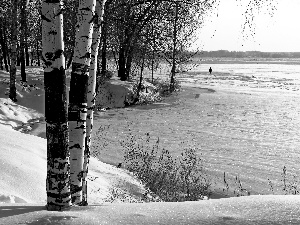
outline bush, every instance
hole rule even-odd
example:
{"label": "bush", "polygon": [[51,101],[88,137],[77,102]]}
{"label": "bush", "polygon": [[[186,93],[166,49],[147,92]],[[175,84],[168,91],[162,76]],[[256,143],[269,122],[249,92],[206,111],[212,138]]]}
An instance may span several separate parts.
{"label": "bush", "polygon": [[110,80],[113,76],[113,72],[111,71],[106,71],[103,73],[98,72],[99,70],[97,72],[97,85],[101,85],[102,84],[106,81]]}
{"label": "bush", "polygon": [[[169,96],[167,95],[171,94],[170,87],[170,80],[164,80],[158,79],[154,79],[153,82],[151,82],[157,89],[161,96]],[[180,83],[179,81],[175,79],[174,84],[174,91],[180,91],[181,88]]]}
{"label": "bush", "polygon": [[161,101],[162,99],[159,93],[157,88],[149,82],[145,82],[145,81],[141,83],[140,91],[139,89],[138,91],[139,85],[138,83],[133,84],[132,91],[133,92],[136,99],[135,104],[140,104],[138,105],[146,104],[150,104],[152,103]]}
{"label": "bush", "polygon": [[188,148],[183,150],[180,157],[174,159],[168,150],[165,149],[159,150],[159,139],[156,140],[154,144],[151,143],[149,134],[147,134],[145,139],[140,138],[130,135],[129,140],[121,142],[124,149],[124,163],[125,167],[144,183],[149,190],[160,197],[164,201],[174,202],[181,201],[197,201],[210,194],[209,188],[210,186],[207,176],[204,172],[201,159],[197,154],[198,149],[194,148]]}

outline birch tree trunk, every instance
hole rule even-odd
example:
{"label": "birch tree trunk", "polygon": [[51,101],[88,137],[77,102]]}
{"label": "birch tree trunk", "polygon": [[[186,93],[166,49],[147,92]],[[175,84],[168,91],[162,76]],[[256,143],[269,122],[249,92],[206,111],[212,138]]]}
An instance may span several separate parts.
{"label": "birch tree trunk", "polygon": [[10,76],[10,86],[9,97],[12,101],[16,102],[17,101],[16,96],[16,67],[17,55],[16,51],[17,39],[17,16],[18,0],[12,0],[12,12],[11,14],[13,18],[12,18],[11,37],[11,57]]}
{"label": "birch tree trunk", "polygon": [[45,99],[45,110],[47,145],[47,178],[46,182],[47,198],[47,209],[58,211],[71,206],[70,177],[70,156],[68,142],[68,130],[67,107],[66,82],[65,69],[65,59],[63,53],[64,46],[63,39],[63,25],[62,4],[62,0],[43,0],[42,9],[42,30],[43,56],[45,60],[44,77]]}
{"label": "birch tree trunk", "polygon": [[94,26],[92,38],[91,55],[91,62],[90,66],[88,83],[87,102],[87,117],[86,132],[85,147],[84,156],[83,173],[82,188],[83,186],[82,204],[87,205],[87,183],[86,176],[87,178],[88,169],[90,154],[91,138],[91,134],[93,126],[93,116],[95,103],[96,93],[95,89],[96,87],[96,80],[98,52],[101,36],[101,23],[103,20],[104,8],[106,0],[97,0],[96,3]]}
{"label": "birch tree trunk", "polygon": [[93,25],[94,15],[96,0],[80,0],[77,17],[77,28],[74,50],[74,58],[72,64],[69,99],[69,128],[70,136],[69,145],[70,153],[71,185],[72,203],[79,205],[83,204],[82,201],[82,188],[83,166],[83,157],[85,149],[86,126],[87,108],[87,94],[89,71],[91,56],[91,48]]}

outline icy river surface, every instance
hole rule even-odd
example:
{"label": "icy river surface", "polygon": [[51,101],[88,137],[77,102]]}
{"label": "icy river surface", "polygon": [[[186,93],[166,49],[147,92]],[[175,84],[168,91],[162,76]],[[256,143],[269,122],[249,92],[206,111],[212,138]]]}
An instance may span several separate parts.
{"label": "icy river surface", "polygon": [[[110,110],[96,114],[95,123],[99,138],[94,143],[96,148],[106,149],[101,152],[104,161],[114,164],[122,160],[122,149],[119,142],[126,139],[129,133],[143,135],[149,132],[152,137],[159,137],[163,147],[178,155],[184,147],[189,145],[198,147],[206,169],[217,178],[217,185],[221,190],[224,171],[232,187],[236,176],[241,180],[243,187],[255,194],[265,194],[270,193],[283,194],[283,167],[287,167],[287,174],[286,181],[289,186],[297,185],[300,172],[300,65],[291,63],[227,64],[203,64],[189,71],[178,74],[178,79],[182,84],[182,91],[162,103],[150,106],[141,106]],[[211,75],[207,72],[210,65],[214,71]]]}

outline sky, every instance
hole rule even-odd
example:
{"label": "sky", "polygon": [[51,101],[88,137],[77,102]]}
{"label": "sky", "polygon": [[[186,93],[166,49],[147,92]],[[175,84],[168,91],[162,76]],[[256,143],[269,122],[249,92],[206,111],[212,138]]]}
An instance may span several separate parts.
{"label": "sky", "polygon": [[[246,8],[239,4],[237,0],[221,0],[218,9],[218,16],[215,14],[207,18],[205,23],[198,35],[199,40],[196,42],[200,49],[207,51],[219,50],[240,51],[249,51],[282,52],[300,52],[300,12],[300,0],[275,0],[277,3],[277,9],[272,17],[267,13],[267,9],[265,9],[255,17],[256,30],[254,36],[248,35],[249,36],[246,40],[242,32],[242,25],[246,18],[242,15]],[[245,34],[251,34],[249,32]]]}

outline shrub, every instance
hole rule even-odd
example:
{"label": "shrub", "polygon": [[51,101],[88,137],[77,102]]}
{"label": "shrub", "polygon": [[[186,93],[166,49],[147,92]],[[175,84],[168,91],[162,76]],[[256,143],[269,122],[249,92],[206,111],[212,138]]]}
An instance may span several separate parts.
{"label": "shrub", "polygon": [[210,183],[207,176],[204,172],[201,159],[197,154],[198,149],[194,148],[190,148],[184,149],[180,156],[176,159],[172,157],[171,153],[165,149],[159,150],[159,138],[153,144],[150,140],[150,135],[146,133],[146,138],[138,138],[130,134],[130,138],[126,141],[122,141],[122,145],[124,149],[124,163],[125,167],[144,183],[149,190],[160,197],[164,201],[196,201],[201,199],[205,196],[210,194],[209,187],[210,189]]}
{"label": "shrub", "polygon": [[162,99],[156,86],[155,86],[150,83],[145,81],[141,83],[140,90],[138,90],[139,88],[139,84],[137,83],[134,84],[132,88],[132,92],[133,92],[136,99],[135,104],[150,104],[154,102],[158,102],[162,100]]}
{"label": "shrub", "polygon": [[300,193],[299,188],[299,180],[295,174],[291,174],[293,175],[287,173],[287,168],[285,165],[283,168],[282,177],[283,187],[282,191],[287,195],[287,194],[298,195]]}
{"label": "shrub", "polygon": [[[164,80],[158,79],[154,79],[153,82],[151,82],[157,89],[161,96],[169,96],[167,95],[171,94],[170,87],[170,80]],[[174,85],[174,91],[179,91],[181,89],[180,82],[176,79],[175,78]]]}
{"label": "shrub", "polygon": [[98,69],[97,74],[97,84],[100,85],[104,83],[106,81],[110,80],[113,76],[113,72],[111,71],[105,71],[104,73],[100,73]]}

